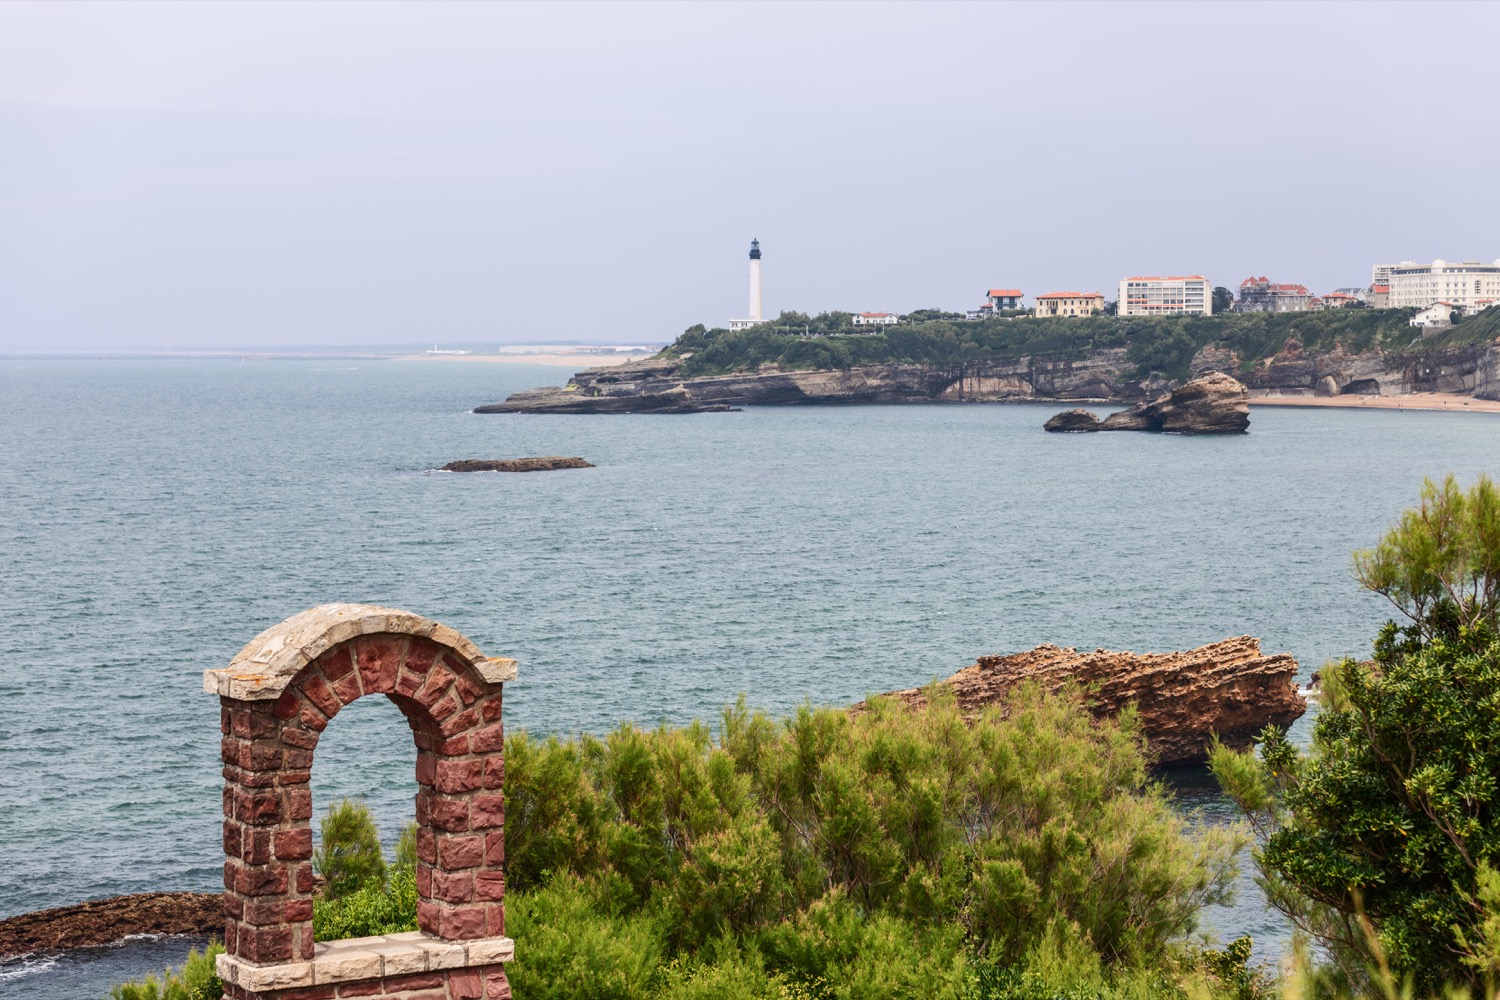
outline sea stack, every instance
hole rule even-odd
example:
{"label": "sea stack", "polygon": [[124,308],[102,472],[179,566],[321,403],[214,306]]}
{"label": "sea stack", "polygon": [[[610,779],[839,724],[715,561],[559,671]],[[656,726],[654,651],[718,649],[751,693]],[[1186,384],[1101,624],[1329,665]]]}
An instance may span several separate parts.
{"label": "sea stack", "polygon": [[1102,421],[1088,411],[1077,409],[1055,415],[1043,425],[1048,432],[1076,432],[1134,430],[1187,434],[1225,434],[1246,432],[1249,424],[1248,394],[1244,385],[1229,375],[1219,372],[1211,372],[1152,400],[1110,415]]}

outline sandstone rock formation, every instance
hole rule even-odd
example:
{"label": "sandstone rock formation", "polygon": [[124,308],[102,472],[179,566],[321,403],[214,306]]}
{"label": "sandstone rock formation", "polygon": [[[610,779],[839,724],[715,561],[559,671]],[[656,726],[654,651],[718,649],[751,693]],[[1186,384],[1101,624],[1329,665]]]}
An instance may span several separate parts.
{"label": "sandstone rock formation", "polygon": [[1091,412],[1083,409],[1071,409],[1055,415],[1045,423],[1044,430],[1051,432],[1085,432],[1096,431],[1100,429],[1100,422],[1098,416]]}
{"label": "sandstone rock formation", "polygon": [[514,472],[546,471],[562,469],[585,468],[594,468],[593,464],[579,457],[546,456],[503,460],[489,460],[471,459],[454,461],[443,466],[441,471],[460,472],[477,472],[481,471]]}
{"label": "sandstone rock formation", "polygon": [[[1086,652],[1045,644],[1027,652],[1004,656],[986,656],[938,684],[952,688],[962,711],[976,715],[983,706],[1004,703],[1011,689],[1029,680],[1054,693],[1071,684],[1083,689],[1096,717],[1111,717],[1127,704],[1136,703],[1142,732],[1158,766],[1173,766],[1203,763],[1211,735],[1216,733],[1226,745],[1243,750],[1266,725],[1286,727],[1307,710],[1296,684],[1297,661],[1289,654],[1262,655],[1258,639],[1242,635],[1184,652],[1139,654],[1101,650]],[[926,706],[924,689],[908,689],[889,693],[916,710]]]}
{"label": "sandstone rock formation", "polygon": [[1214,372],[1189,382],[1138,408],[1142,416],[1157,423],[1162,432],[1192,434],[1244,432],[1250,423],[1246,387],[1228,374]]}
{"label": "sandstone rock formation", "polygon": [[1111,415],[1102,421],[1087,411],[1079,409],[1056,415],[1045,423],[1044,429],[1050,431],[1088,431],[1139,430],[1189,434],[1239,433],[1247,429],[1249,422],[1248,396],[1245,387],[1229,375],[1212,371],[1152,400]]}
{"label": "sandstone rock formation", "polygon": [[222,934],[224,927],[223,897],[217,893],[181,892],[156,892],[115,897],[20,915],[0,920],[0,958],[32,953],[108,944],[130,935],[147,934]]}

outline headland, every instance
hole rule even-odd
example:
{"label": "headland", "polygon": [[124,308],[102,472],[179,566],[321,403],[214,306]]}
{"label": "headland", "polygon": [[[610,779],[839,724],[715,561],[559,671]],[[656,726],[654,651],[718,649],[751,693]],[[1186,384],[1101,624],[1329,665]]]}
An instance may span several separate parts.
{"label": "headland", "polygon": [[1423,408],[1460,409],[1436,404],[1451,396],[1500,402],[1500,310],[1486,311],[1433,336],[1411,326],[1409,310],[1340,309],[1331,312],[1146,318],[1104,316],[927,321],[856,334],[838,332],[810,336],[772,323],[735,331],[693,327],[654,357],[577,371],[565,386],[529,389],[475,410],[484,413],[682,413],[756,405],[1003,402],[1138,404],[1214,371],[1230,375],[1246,386],[1252,400],[1337,399],[1324,405],[1370,406],[1367,399],[1389,397],[1422,400]]}

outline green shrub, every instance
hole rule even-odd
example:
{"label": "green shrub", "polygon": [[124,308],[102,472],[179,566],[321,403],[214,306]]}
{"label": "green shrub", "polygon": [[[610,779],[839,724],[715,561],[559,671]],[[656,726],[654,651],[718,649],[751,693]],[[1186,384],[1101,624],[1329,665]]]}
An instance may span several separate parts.
{"label": "green shrub", "polygon": [[384,881],[386,866],[381,850],[376,827],[367,807],[358,802],[343,800],[330,806],[320,822],[320,845],[314,856],[314,868],[325,878],[325,897],[334,898],[356,891],[368,883]]}
{"label": "green shrub", "polygon": [[[415,847],[417,825],[414,821],[404,828],[397,843],[395,859],[384,879],[371,878],[352,891],[336,896],[326,894],[314,900],[313,913],[314,939],[321,941],[397,933],[417,930],[416,854]],[[348,804],[342,803],[331,807],[330,814]],[[374,823],[369,821],[369,831],[374,834]]]}
{"label": "green shrub", "polygon": [[573,876],[558,875],[527,892],[506,896],[507,934],[518,941],[516,955],[506,970],[515,995],[530,1000],[649,1000],[660,975],[662,935],[652,916],[641,911],[629,915],[612,912],[600,904],[602,895]]}
{"label": "green shrub", "polygon": [[1026,691],[969,724],[949,697],[934,689],[928,709],[915,713],[878,698],[861,714],[805,708],[782,724],[738,706],[725,711],[716,735],[702,724],[646,731],[624,726],[604,738],[537,742],[518,732],[507,739],[507,876],[512,901],[564,872],[583,881],[612,916],[649,913],[674,955],[726,935],[749,939],[838,898],[862,914],[954,927],[973,954],[1019,963],[1044,934],[1085,947],[1105,965],[1146,963],[1192,929],[1200,906],[1225,898],[1239,841],[1234,833],[1211,829],[1192,838],[1149,773],[1133,714],[1097,726],[1076,699]]}
{"label": "green shrub", "polygon": [[1211,763],[1215,774],[1256,826],[1262,847],[1255,855],[1269,901],[1320,944],[1329,968],[1308,975],[1327,987],[1385,993],[1381,985],[1408,979],[1425,996],[1453,983],[1475,987],[1500,976],[1500,880],[1492,870],[1500,853],[1500,642],[1495,639],[1495,614],[1500,595],[1500,495],[1485,477],[1465,493],[1450,476],[1442,487],[1424,482],[1419,508],[1406,512],[1375,550],[1356,555],[1357,573],[1365,586],[1390,598],[1410,622],[1404,628],[1388,622],[1375,641],[1373,662],[1344,661],[1323,670],[1323,702],[1309,752],[1303,756],[1276,730],[1266,732],[1255,755],[1215,748]]}
{"label": "green shrub", "polygon": [[216,971],[215,958],[224,951],[223,945],[215,940],[201,953],[195,948],[190,951],[182,967],[176,970],[166,969],[160,982],[153,976],[148,976],[143,980],[117,985],[111,988],[112,1000],[221,1000],[224,990]]}

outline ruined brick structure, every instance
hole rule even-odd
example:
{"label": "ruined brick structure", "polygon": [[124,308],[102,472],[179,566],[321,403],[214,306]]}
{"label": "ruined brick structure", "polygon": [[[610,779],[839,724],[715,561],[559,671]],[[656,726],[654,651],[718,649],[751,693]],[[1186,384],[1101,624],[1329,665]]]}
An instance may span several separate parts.
{"label": "ruined brick structure", "polygon": [[[225,668],[205,671],[205,689],[221,699],[225,868],[225,953],[218,961],[227,996],[237,1000],[324,1000],[347,997],[417,1000],[502,1000],[511,996],[503,965],[512,956],[513,944],[504,934],[503,734],[501,712],[502,683],[515,677],[515,661],[484,657],[470,641],[446,626],[406,612],[365,605],[331,604],[301,613],[255,637]],[[418,932],[314,944],[311,920],[313,889],[310,770],[319,735],[344,704],[377,692],[394,702],[410,723],[416,746]]]}

